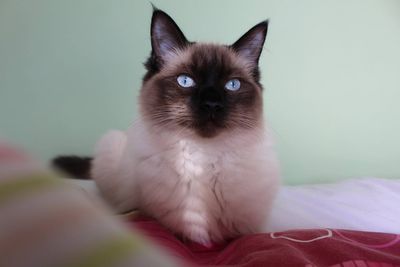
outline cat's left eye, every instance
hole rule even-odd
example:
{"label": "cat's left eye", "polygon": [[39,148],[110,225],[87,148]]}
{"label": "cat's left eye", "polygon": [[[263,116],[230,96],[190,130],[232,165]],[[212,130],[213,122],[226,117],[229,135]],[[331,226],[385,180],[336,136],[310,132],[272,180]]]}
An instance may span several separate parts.
{"label": "cat's left eye", "polygon": [[177,77],[177,81],[179,85],[186,88],[195,86],[195,84],[194,80],[190,77],[186,75],[182,74]]}
{"label": "cat's left eye", "polygon": [[234,91],[239,90],[241,85],[240,81],[237,79],[233,79],[229,80],[225,85],[225,87],[227,90]]}

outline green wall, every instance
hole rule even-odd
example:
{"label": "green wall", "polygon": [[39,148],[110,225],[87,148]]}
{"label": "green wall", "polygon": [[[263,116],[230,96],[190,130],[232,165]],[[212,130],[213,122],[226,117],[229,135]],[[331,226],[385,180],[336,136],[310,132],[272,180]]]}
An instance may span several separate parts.
{"label": "green wall", "polygon": [[[400,0],[323,1],[235,1],[179,1],[153,0],[154,4],[174,17],[189,39],[231,43],[253,25],[267,18],[271,18],[270,29],[261,62],[265,96],[266,113],[277,139],[277,146],[286,183],[306,183],[364,176],[400,177]],[[144,70],[142,65],[150,50],[149,31],[151,8],[149,1],[121,0],[0,0],[0,134],[22,145],[44,160],[58,154],[90,154],[97,138],[109,128],[126,128],[134,119],[136,112],[135,103]]]}

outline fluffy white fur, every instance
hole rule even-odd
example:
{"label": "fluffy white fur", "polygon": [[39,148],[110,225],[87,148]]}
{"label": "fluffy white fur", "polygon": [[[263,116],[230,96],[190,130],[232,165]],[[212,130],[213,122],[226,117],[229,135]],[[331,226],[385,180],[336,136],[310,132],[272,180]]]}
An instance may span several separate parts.
{"label": "fluffy white fur", "polygon": [[138,122],[126,132],[112,131],[105,135],[98,143],[93,164],[92,175],[102,193],[114,206],[119,212],[138,208],[157,219],[171,230],[192,240],[206,245],[213,241],[218,241],[243,234],[261,231],[267,217],[279,183],[278,164],[271,146],[270,138],[262,128],[243,131],[234,130],[223,133],[213,138],[201,138],[189,133],[177,132],[168,132],[149,126],[143,120]]}

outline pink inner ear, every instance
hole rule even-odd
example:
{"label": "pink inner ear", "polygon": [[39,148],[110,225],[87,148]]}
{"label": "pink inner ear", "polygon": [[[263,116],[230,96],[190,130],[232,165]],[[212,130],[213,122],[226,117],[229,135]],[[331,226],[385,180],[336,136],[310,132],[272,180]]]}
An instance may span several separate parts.
{"label": "pink inner ear", "polygon": [[239,54],[246,58],[247,58],[252,61],[257,61],[262,49],[263,43],[263,34],[259,32],[260,33],[255,34],[254,38],[250,40],[249,41],[244,48],[239,50]]}
{"label": "pink inner ear", "polygon": [[236,50],[238,54],[252,63],[257,64],[263,47],[268,27],[268,21],[265,21],[258,24],[252,28],[236,41],[232,46]]}
{"label": "pink inner ear", "polygon": [[169,54],[169,53],[186,45],[188,42],[180,29],[176,24],[171,17],[168,16],[164,11],[157,10],[153,13],[151,35],[152,41],[152,47],[157,56],[164,57]]}
{"label": "pink inner ear", "polygon": [[158,47],[158,51],[161,55],[169,52],[173,49],[174,45],[174,42],[169,38],[172,38],[168,35],[166,30],[164,26],[162,25],[156,24],[153,29],[153,34],[155,37],[155,41]]}

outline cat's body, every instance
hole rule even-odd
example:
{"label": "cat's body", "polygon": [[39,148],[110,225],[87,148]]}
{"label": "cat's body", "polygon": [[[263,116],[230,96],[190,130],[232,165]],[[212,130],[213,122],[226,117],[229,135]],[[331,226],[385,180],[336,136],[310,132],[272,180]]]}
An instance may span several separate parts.
{"label": "cat's body", "polygon": [[278,165],[272,147],[271,137],[264,122],[262,107],[262,87],[259,81],[258,62],[266,35],[268,23],[263,22],[253,27],[231,46],[189,42],[175,23],[167,14],[159,10],[154,10],[151,29],[152,53],[146,65],[148,71],[144,78],[139,100],[140,108],[139,120],[125,132],[111,131],[98,142],[92,166],[91,175],[105,198],[120,212],[137,208],[158,220],[177,234],[203,244],[235,237],[243,234],[262,231],[279,183]]}
{"label": "cat's body", "polygon": [[125,133],[113,131],[107,134],[99,143],[93,166],[93,176],[100,187],[114,206],[122,212],[136,207],[149,214],[174,231],[196,242],[207,244],[211,241],[220,241],[226,238],[232,238],[242,234],[262,231],[278,185],[277,163],[268,137],[261,132],[247,135],[231,133],[223,134],[214,139],[203,139],[172,132],[161,133],[150,130],[149,126],[142,122],[138,122]]}

